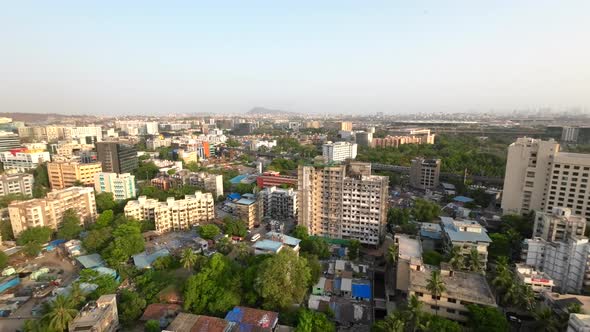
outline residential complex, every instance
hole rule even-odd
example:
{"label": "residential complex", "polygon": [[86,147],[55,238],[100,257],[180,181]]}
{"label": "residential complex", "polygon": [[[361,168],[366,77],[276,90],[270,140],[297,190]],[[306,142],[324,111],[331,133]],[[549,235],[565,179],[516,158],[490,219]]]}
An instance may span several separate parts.
{"label": "residential complex", "polygon": [[538,211],[535,212],[535,220],[533,228],[533,237],[538,237],[548,241],[565,241],[571,237],[583,237],[585,232],[586,224],[586,217],[571,215],[571,209],[568,208],[554,207],[550,213],[546,212]]}
{"label": "residential complex", "polygon": [[13,232],[15,236],[30,227],[46,226],[56,230],[60,227],[63,218],[64,212],[70,209],[75,211],[80,218],[81,222],[88,224],[94,221],[97,214],[94,189],[85,187],[72,187],[65,189],[48,193],[46,198],[15,202],[11,203],[8,207],[9,214]]}
{"label": "residential complex", "polygon": [[97,193],[107,192],[112,193],[115,200],[125,200],[133,198],[136,196],[136,191],[135,176],[129,173],[118,174],[113,172],[102,172],[94,174],[94,187]]}
{"label": "residential complex", "polygon": [[164,232],[188,229],[193,226],[212,221],[214,217],[214,205],[213,196],[209,193],[203,193],[198,191],[193,195],[186,195],[184,199],[175,201],[174,197],[168,197],[167,202],[160,202],[154,199],[149,199],[145,196],[141,196],[136,200],[127,202],[124,210],[125,216],[139,220],[154,220],[157,232]]}
{"label": "residential complex", "polygon": [[78,185],[91,186],[94,184],[94,175],[102,171],[102,166],[100,162],[94,163],[62,162],[51,162],[47,164],[47,168],[50,185],[53,190],[58,190]]}
{"label": "residential complex", "polygon": [[262,212],[263,218],[277,219],[279,220],[292,219],[296,220],[297,216],[297,192],[291,188],[285,189],[278,188],[273,186],[274,187],[268,187],[260,191],[259,195],[263,213]]}
{"label": "residential complex", "polygon": [[449,217],[440,217],[441,221],[443,238],[443,244],[447,253],[454,247],[459,247],[464,255],[468,256],[473,249],[477,250],[483,268],[487,265],[488,251],[488,247],[492,241],[487,234],[487,230],[476,221],[470,220],[455,220]]}
{"label": "residential complex", "polygon": [[280,173],[275,171],[268,171],[263,173],[256,178],[258,188],[265,188],[275,186],[280,186],[285,185],[291,187],[297,187],[297,177],[292,176],[280,175]]}
{"label": "residential complex", "polygon": [[159,127],[157,122],[150,121],[123,120],[125,121],[115,121],[115,127],[126,133],[130,135],[157,135]]}
{"label": "residential complex", "polygon": [[535,210],[551,212],[554,207],[566,207],[571,209],[573,214],[586,217],[590,216],[590,193],[588,187],[590,176],[590,154],[570,153],[560,152],[560,145],[554,140],[543,141],[526,137],[518,139],[508,147],[508,153],[502,200],[502,209],[505,214],[525,214]]}
{"label": "residential complex", "polygon": [[213,174],[205,172],[191,172],[187,170],[182,170],[177,172],[170,177],[170,186],[175,187],[179,187],[184,185],[188,185],[201,187],[205,190],[212,193],[214,196],[216,198],[224,194],[223,175],[217,174]]}
{"label": "residential complex", "polygon": [[441,159],[432,159],[416,158],[412,160],[410,170],[410,185],[415,188],[422,189],[435,189],[439,184],[439,180],[441,163]]}
{"label": "residential complex", "polygon": [[86,304],[69,324],[68,332],[81,332],[85,331],[92,332],[114,332],[119,329],[119,325],[117,305],[117,294],[101,295],[96,301],[91,301]]}
{"label": "residential complex", "polygon": [[384,138],[373,138],[372,143],[372,147],[398,147],[405,144],[434,144],[435,134],[431,134],[430,129],[408,129],[399,131],[394,135],[387,136]]}
{"label": "residential complex", "polygon": [[18,148],[12,150],[0,153],[0,161],[3,165],[4,170],[13,169],[22,172],[24,172],[28,170],[35,169],[38,165],[51,160],[49,152],[42,150],[36,149]]}
{"label": "residential complex", "polygon": [[365,244],[377,245],[384,232],[386,221],[388,190],[388,177],[371,175],[371,167],[370,163],[352,162],[340,165],[329,165],[299,166],[298,173],[299,206],[298,211],[299,224],[308,228],[309,234],[334,238],[349,239],[355,239]]}
{"label": "residential complex", "polygon": [[98,159],[102,164],[103,171],[107,172],[124,173],[132,173],[138,166],[138,158],[136,149],[132,145],[116,142],[101,142],[96,144],[97,154]]}
{"label": "residential complex", "polygon": [[80,143],[85,144],[89,144],[101,141],[102,139],[102,128],[99,126],[77,127],[56,126],[38,126],[34,127],[18,127],[18,134],[21,139],[29,139],[33,140],[51,142],[59,140],[76,140]]}
{"label": "residential complex", "polygon": [[34,177],[32,174],[23,173],[19,174],[4,174],[0,175],[0,197],[5,196],[11,194],[20,194],[26,196],[33,196],[33,191]]}
{"label": "residential complex", "polygon": [[344,161],[348,159],[355,159],[357,155],[357,144],[348,142],[328,142],[322,146],[323,156],[330,162],[340,162]]}

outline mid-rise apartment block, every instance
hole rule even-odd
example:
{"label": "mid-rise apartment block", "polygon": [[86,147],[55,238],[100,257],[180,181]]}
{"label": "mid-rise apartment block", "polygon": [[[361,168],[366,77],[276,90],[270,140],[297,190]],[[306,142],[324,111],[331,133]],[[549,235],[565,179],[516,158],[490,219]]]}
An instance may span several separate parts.
{"label": "mid-rise apartment block", "polygon": [[179,187],[183,185],[188,185],[201,187],[205,190],[212,193],[215,198],[223,196],[224,192],[223,179],[223,175],[217,174],[213,174],[205,172],[191,172],[187,170],[181,170],[172,175],[171,177],[173,181],[172,186]]}
{"label": "mid-rise apartment block", "polygon": [[377,245],[384,233],[386,221],[388,190],[388,177],[371,175],[371,167],[370,163],[352,162],[339,165],[327,165],[317,164],[313,166],[299,166],[298,175],[299,206],[298,211],[299,224],[308,228],[309,234],[343,239],[355,239],[364,244]]}
{"label": "mid-rise apartment block", "polygon": [[538,237],[548,241],[565,241],[571,237],[583,237],[586,226],[586,218],[580,216],[572,215],[569,208],[554,207],[550,213],[546,212],[538,211],[535,212],[535,220],[533,230],[533,237]]}
{"label": "mid-rise apartment block", "polygon": [[28,170],[35,169],[38,165],[51,160],[49,152],[42,150],[31,150],[24,148],[20,148],[16,149],[13,149],[9,151],[0,153],[0,162],[2,163],[5,170],[12,169],[22,172],[24,172]]}
{"label": "mid-rise apartment block", "polygon": [[481,263],[484,268],[487,265],[488,255],[488,247],[492,242],[490,238],[487,234],[486,228],[481,225],[476,221],[472,220],[455,220],[449,217],[440,217],[441,219],[443,242],[444,248],[448,253],[454,247],[459,247],[464,255],[468,256],[473,249],[477,250]]}
{"label": "mid-rise apartment block", "polygon": [[118,330],[119,326],[117,303],[117,299],[116,294],[101,295],[96,301],[92,301],[86,304],[69,324],[68,331],[71,332],[81,332],[85,331],[92,332],[114,332]]}
{"label": "mid-rise apartment block", "polygon": [[353,123],[349,121],[343,121],[338,124],[339,131],[352,131],[353,125]]}
{"label": "mid-rise apartment block", "polygon": [[411,161],[410,174],[410,185],[415,188],[422,189],[433,189],[439,186],[439,180],[441,163],[441,159],[432,159],[416,158]]}
{"label": "mid-rise apartment block", "polygon": [[280,186],[285,185],[291,187],[297,187],[297,177],[291,176],[282,175],[278,172],[274,171],[268,171],[263,173],[256,178],[258,188],[265,188],[275,186]]}
{"label": "mid-rise apartment block", "polygon": [[47,164],[47,168],[50,185],[53,190],[58,190],[75,186],[81,184],[85,186],[92,186],[94,183],[94,175],[102,171],[102,166],[100,162],[94,163],[62,162],[51,162]]}
{"label": "mid-rise apartment block", "polygon": [[590,192],[588,188],[590,177],[590,154],[560,152],[560,145],[554,140],[545,141],[524,137],[509,145],[502,201],[502,209],[505,214],[526,214],[535,210],[551,212],[554,207],[561,207],[570,208],[573,214],[586,217],[590,216]]}
{"label": "mid-rise apartment block", "polygon": [[119,142],[100,142],[96,144],[98,160],[102,163],[102,167],[104,172],[127,173],[132,173],[138,166],[138,158],[136,149],[131,145]]}
{"label": "mid-rise apartment block", "polygon": [[266,218],[282,220],[289,219],[297,219],[297,192],[291,188],[285,189],[278,188],[273,186],[261,190],[259,194],[259,201],[262,203],[263,217]]}
{"label": "mid-rise apartment block", "polygon": [[4,152],[21,147],[20,139],[18,135],[11,132],[0,131],[0,152]]}
{"label": "mid-rise apartment block", "polygon": [[127,200],[135,197],[136,193],[136,189],[135,176],[129,173],[118,174],[111,172],[102,172],[94,174],[94,187],[97,193],[107,192],[112,193],[115,200]]}
{"label": "mid-rise apartment block", "polygon": [[23,231],[31,227],[47,226],[56,231],[61,225],[65,211],[72,210],[76,212],[82,223],[88,224],[94,222],[97,214],[94,189],[85,187],[73,187],[62,190],[49,192],[46,198],[40,199],[34,199],[11,203],[8,208],[11,223],[14,235],[17,236]]}
{"label": "mid-rise apartment block", "polygon": [[32,196],[33,194],[34,177],[32,174],[23,173],[19,174],[12,174],[10,175],[6,174],[0,175],[0,197],[5,196],[11,194],[20,194],[26,196]]}
{"label": "mid-rise apartment block", "polygon": [[391,135],[389,135],[383,138],[373,138],[372,143],[373,147],[398,147],[405,144],[434,144],[435,138],[435,134],[431,134],[431,130],[427,129],[415,128],[417,129],[409,129],[399,130]]}
{"label": "mid-rise apartment block", "polygon": [[243,197],[234,203],[234,216],[245,223],[248,229],[252,229],[256,225],[260,223],[261,215],[260,207],[260,203],[254,198]]}
{"label": "mid-rise apartment block", "polygon": [[157,232],[162,232],[175,231],[188,229],[193,226],[212,221],[214,217],[214,205],[213,196],[209,193],[203,193],[198,191],[193,195],[186,195],[184,199],[175,201],[174,197],[169,197],[166,202],[160,202],[154,199],[149,199],[145,196],[141,196],[136,200],[127,202],[124,212],[127,217],[139,220],[154,220]]}
{"label": "mid-rise apartment block", "polygon": [[328,142],[322,146],[323,152],[323,156],[330,162],[340,162],[344,161],[348,159],[355,159],[357,155],[357,144],[348,142]]}
{"label": "mid-rise apartment block", "polygon": [[534,268],[545,273],[553,280],[555,288],[564,293],[580,293],[584,286],[590,286],[590,272],[588,268],[590,265],[590,244],[587,237],[572,237],[564,241],[547,241],[541,238],[528,239],[524,241],[523,256],[526,265]]}

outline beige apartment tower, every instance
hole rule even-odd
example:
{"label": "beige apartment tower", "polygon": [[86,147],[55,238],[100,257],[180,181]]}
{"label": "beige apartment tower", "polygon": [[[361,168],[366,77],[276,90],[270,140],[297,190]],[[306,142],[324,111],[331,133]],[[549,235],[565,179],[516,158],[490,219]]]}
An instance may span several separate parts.
{"label": "beige apartment tower", "polygon": [[72,187],[62,190],[48,193],[46,198],[15,202],[8,206],[9,215],[14,235],[17,236],[23,231],[31,227],[37,227],[46,226],[56,230],[60,227],[63,218],[64,212],[70,209],[76,211],[82,223],[87,223],[94,222],[97,214],[94,190],[93,188],[77,187]]}
{"label": "beige apartment tower", "polygon": [[102,172],[102,167],[100,162],[94,163],[63,162],[62,162],[52,162],[47,164],[48,175],[50,184],[53,190],[58,190],[74,186],[79,182],[85,186],[90,186],[94,185],[94,178],[95,174]]}
{"label": "beige apartment tower", "polygon": [[586,217],[590,217],[590,193],[588,189],[590,178],[590,154],[560,152],[560,145],[554,140],[545,141],[524,137],[509,145],[502,201],[503,214],[526,214],[532,211],[539,210],[550,213],[554,207],[563,207],[571,209],[572,214]]}
{"label": "beige apartment tower", "polygon": [[310,235],[324,236],[332,238],[345,239],[355,239],[364,244],[377,245],[384,234],[386,220],[388,189],[388,177],[371,175],[371,167],[370,163],[354,162],[349,162],[341,165],[329,165],[299,166],[298,173],[299,202],[298,215],[299,224],[307,227]]}

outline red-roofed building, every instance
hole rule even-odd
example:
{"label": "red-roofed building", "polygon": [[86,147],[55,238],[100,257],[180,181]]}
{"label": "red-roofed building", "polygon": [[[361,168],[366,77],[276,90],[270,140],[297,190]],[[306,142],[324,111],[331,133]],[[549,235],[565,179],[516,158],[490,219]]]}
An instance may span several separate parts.
{"label": "red-roofed building", "polygon": [[265,172],[257,178],[257,185],[259,188],[263,188],[275,186],[279,187],[284,184],[288,185],[295,188],[297,185],[297,177],[288,176],[282,175],[278,172],[268,171],[270,172]]}
{"label": "red-roofed building", "polygon": [[179,304],[168,304],[154,303],[156,304],[151,304],[146,307],[143,314],[140,319],[141,321],[156,320],[160,320],[163,318],[168,318],[171,320],[179,313],[182,308]]}
{"label": "red-roofed building", "polygon": [[271,331],[274,330],[278,322],[278,313],[276,312],[269,311],[245,307],[237,306],[226,314],[225,320],[239,324],[241,330]]}

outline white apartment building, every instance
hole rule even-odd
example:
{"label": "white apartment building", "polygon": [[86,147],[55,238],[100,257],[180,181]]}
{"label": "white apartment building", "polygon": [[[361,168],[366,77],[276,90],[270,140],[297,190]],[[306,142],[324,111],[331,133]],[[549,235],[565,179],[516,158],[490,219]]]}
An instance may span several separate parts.
{"label": "white apartment building", "polygon": [[554,140],[545,141],[524,137],[509,145],[502,203],[502,209],[505,214],[526,214],[533,210],[552,211],[553,207],[563,207],[570,208],[573,214],[587,217],[590,216],[590,193],[588,189],[590,174],[590,154],[571,153],[559,152],[560,145]]}
{"label": "white apartment building", "polygon": [[298,173],[298,182],[299,200],[298,216],[299,224],[307,227],[310,235],[324,236],[343,239],[355,239],[364,244],[377,245],[384,233],[386,220],[389,177],[371,175],[371,163],[349,162],[341,165],[329,165],[299,166]]}
{"label": "white apartment building", "polygon": [[552,242],[539,238],[525,240],[525,244],[523,252],[523,256],[526,265],[534,268],[547,274],[554,282],[555,287],[562,293],[580,293],[583,287],[590,285],[590,271],[588,271],[590,250],[590,245],[587,238],[570,238],[565,241]]}
{"label": "white apartment building", "polygon": [[488,251],[488,247],[492,242],[490,238],[487,234],[487,230],[476,221],[472,220],[455,220],[451,217],[440,217],[441,221],[443,240],[445,249],[448,253],[454,247],[459,247],[464,255],[468,256],[473,248],[479,252],[480,261],[483,267],[487,266]]}
{"label": "white apartment building", "polygon": [[433,189],[439,186],[439,180],[441,163],[441,159],[432,159],[416,158],[411,161],[410,174],[410,185],[415,188],[422,189]]}
{"label": "white apartment building", "polygon": [[268,218],[281,220],[288,219],[297,219],[297,192],[293,188],[283,189],[272,186],[273,187],[268,187],[260,191],[259,196],[262,206],[263,218]]}
{"label": "white apartment building", "polygon": [[38,165],[42,163],[51,161],[49,152],[42,150],[31,150],[24,148],[19,149],[15,149],[10,151],[0,153],[0,162],[2,163],[5,170],[14,169],[20,172],[24,172],[28,170],[35,169]]}
{"label": "white apartment building", "polygon": [[117,200],[124,200],[134,198],[136,194],[136,189],[135,176],[129,173],[118,174],[113,172],[101,172],[94,175],[94,187],[97,193],[108,192],[113,193],[114,199]]}
{"label": "white apartment building", "polygon": [[67,140],[76,140],[83,144],[89,144],[92,142],[98,142],[102,141],[102,127],[98,126],[88,126],[84,127],[64,127],[64,138]]}
{"label": "white apartment building", "polygon": [[330,162],[341,162],[347,159],[355,159],[357,155],[357,144],[348,142],[327,142],[322,146],[323,150],[323,156]]}
{"label": "white apartment building", "polygon": [[130,135],[134,136],[139,135],[157,135],[159,132],[159,127],[157,122],[149,121],[129,120],[124,121],[116,121],[115,126],[116,128],[126,132]]}
{"label": "white apartment building", "polygon": [[19,174],[15,174],[9,175],[6,174],[0,175],[0,196],[5,196],[11,194],[21,194],[25,196],[33,196],[33,191],[34,177],[32,174],[23,173]]}
{"label": "white apartment building", "polygon": [[149,199],[145,196],[141,196],[136,200],[127,202],[124,211],[125,215],[129,218],[133,218],[137,220],[154,220],[157,232],[164,232],[188,229],[193,226],[213,220],[214,216],[214,205],[213,196],[209,193],[203,193],[198,191],[193,195],[186,195],[184,199],[175,201],[174,197],[169,197],[166,202],[160,202],[154,199]]}
{"label": "white apartment building", "polygon": [[516,270],[515,268],[516,275],[520,283],[530,286],[533,291],[537,293],[541,293],[546,291],[551,292],[554,285],[554,282],[552,278],[544,272],[536,270],[534,267],[528,266],[525,264],[516,264]]}
{"label": "white apartment building", "polygon": [[224,194],[223,175],[217,174],[213,174],[205,172],[191,172],[187,170],[182,170],[175,173],[172,177],[176,183],[175,182],[175,186],[189,185],[203,187],[207,191],[211,192],[214,196],[216,198]]}
{"label": "white apartment building", "polygon": [[250,142],[250,149],[256,152],[259,148],[264,147],[265,147],[269,150],[277,146],[277,141],[275,140],[257,140],[255,139]]}
{"label": "white apartment building", "polygon": [[72,187],[65,189],[48,193],[46,198],[40,199],[34,199],[11,203],[8,208],[11,223],[14,235],[16,236],[28,228],[35,227],[46,226],[56,230],[60,227],[63,218],[64,212],[70,209],[76,211],[82,223],[89,223],[94,222],[97,214],[95,197],[93,188],[81,187]]}
{"label": "white apartment building", "polygon": [[538,237],[548,241],[564,241],[571,237],[583,237],[586,226],[586,218],[580,216],[572,215],[569,208],[554,207],[550,214],[549,212],[535,211],[535,219],[533,229],[533,237]]}

